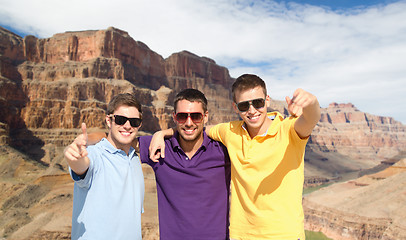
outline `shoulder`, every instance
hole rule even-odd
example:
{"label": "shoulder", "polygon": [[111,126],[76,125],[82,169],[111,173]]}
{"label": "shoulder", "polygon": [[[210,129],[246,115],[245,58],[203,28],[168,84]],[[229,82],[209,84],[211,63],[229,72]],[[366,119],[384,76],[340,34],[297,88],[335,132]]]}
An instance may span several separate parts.
{"label": "shoulder", "polygon": [[214,159],[224,161],[224,160],[228,161],[229,157],[228,151],[225,145],[221,142],[208,138],[209,139],[207,143],[208,144],[205,144],[207,154],[211,156],[213,160]]}
{"label": "shoulder", "polygon": [[102,140],[94,145],[91,145],[87,146],[86,150],[87,150],[89,154],[96,154],[102,151],[107,148],[106,147],[104,141],[106,139],[102,139]]}
{"label": "shoulder", "polygon": [[99,158],[102,158],[106,156],[106,154],[110,154],[112,155],[118,150],[116,149],[115,149],[107,139],[103,138],[101,141],[94,145],[87,146],[88,156],[91,160]]}
{"label": "shoulder", "polygon": [[150,141],[151,143],[152,135],[145,135],[147,136],[142,136],[138,137],[139,144],[140,148],[145,147],[149,147]]}
{"label": "shoulder", "polygon": [[241,120],[235,120],[237,121],[232,121],[224,123],[221,123],[214,126],[209,130],[212,131],[212,129],[216,132],[225,134],[226,133],[230,132],[234,132],[237,130],[241,130],[244,122]]}
{"label": "shoulder", "polygon": [[225,145],[222,142],[214,140],[214,139],[207,137],[208,141],[207,147],[210,148],[226,149]]}

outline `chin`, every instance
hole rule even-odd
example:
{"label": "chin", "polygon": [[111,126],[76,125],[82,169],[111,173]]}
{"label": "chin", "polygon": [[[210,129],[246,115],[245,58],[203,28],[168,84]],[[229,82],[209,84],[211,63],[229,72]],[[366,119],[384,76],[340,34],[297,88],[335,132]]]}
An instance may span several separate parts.
{"label": "chin", "polygon": [[189,136],[181,136],[183,140],[188,141],[195,141],[197,138],[197,136],[191,136],[187,135]]}
{"label": "chin", "polygon": [[180,137],[185,141],[195,141],[198,137],[200,135],[196,134],[190,135],[180,134]]}
{"label": "chin", "polygon": [[133,137],[124,137],[126,138],[121,137],[117,139],[120,143],[121,144],[125,145],[130,144],[132,143],[135,138],[135,136]]}

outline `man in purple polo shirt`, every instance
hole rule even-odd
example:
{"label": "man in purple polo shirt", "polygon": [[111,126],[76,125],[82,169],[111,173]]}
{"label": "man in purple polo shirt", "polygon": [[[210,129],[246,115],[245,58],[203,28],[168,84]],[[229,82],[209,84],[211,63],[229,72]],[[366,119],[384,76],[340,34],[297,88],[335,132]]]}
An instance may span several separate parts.
{"label": "man in purple polo shirt", "polygon": [[203,93],[195,89],[187,89],[180,92],[175,98],[173,118],[176,124],[176,132],[174,136],[165,140],[165,157],[156,162],[152,161],[149,157],[149,147],[152,136],[144,136],[139,138],[140,157],[142,162],[150,165],[155,173],[157,187],[160,233],[161,240],[167,239],[176,240],[182,239],[213,240],[228,239],[228,217],[230,173],[230,163],[228,154],[224,145],[207,137],[204,131],[204,124],[208,121],[207,100]]}

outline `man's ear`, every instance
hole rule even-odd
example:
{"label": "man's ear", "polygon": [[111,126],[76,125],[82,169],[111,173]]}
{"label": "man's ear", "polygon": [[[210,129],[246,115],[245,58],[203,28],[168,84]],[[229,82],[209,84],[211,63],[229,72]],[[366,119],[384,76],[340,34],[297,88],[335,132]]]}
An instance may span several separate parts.
{"label": "man's ear", "polygon": [[175,119],[176,114],[177,113],[173,112],[172,113],[173,122],[176,123],[176,117]]}
{"label": "man's ear", "polygon": [[206,111],[203,117],[204,117],[204,124],[206,124],[207,123],[209,118],[209,114],[208,111]]}
{"label": "man's ear", "polygon": [[271,100],[268,94],[265,99],[266,100],[265,104],[267,105],[265,105],[267,109],[270,107]]}
{"label": "man's ear", "polygon": [[234,111],[238,114],[241,112],[239,111],[235,102],[232,103],[232,104]]}
{"label": "man's ear", "polygon": [[107,115],[105,120],[107,125],[110,130],[111,128],[111,123],[112,125],[111,121],[111,117],[110,117]]}

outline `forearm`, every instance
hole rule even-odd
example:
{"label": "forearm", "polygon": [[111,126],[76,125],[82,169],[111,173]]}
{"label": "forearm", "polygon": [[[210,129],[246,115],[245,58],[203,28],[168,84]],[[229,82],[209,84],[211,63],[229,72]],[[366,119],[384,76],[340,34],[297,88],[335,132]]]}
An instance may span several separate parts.
{"label": "forearm", "polygon": [[320,119],[321,115],[320,106],[318,101],[316,97],[314,95],[307,100],[309,101],[306,105],[302,110],[302,113],[295,123],[295,129],[298,134],[301,138],[305,138],[309,136]]}
{"label": "forearm", "polygon": [[320,106],[318,101],[317,98],[314,98],[310,104],[304,108],[303,107],[303,112],[302,116],[309,125],[310,126],[314,127],[318,122],[320,120],[321,114]]}
{"label": "forearm", "polygon": [[88,170],[90,163],[90,161],[88,157],[86,157],[82,160],[84,161],[72,161],[66,158],[65,158],[68,163],[68,164],[73,172],[74,172],[78,175],[82,175]]}
{"label": "forearm", "polygon": [[154,135],[157,134],[161,134],[161,136],[165,138],[172,137],[174,134],[176,130],[173,128],[168,128],[170,129],[161,130],[155,133]]}

